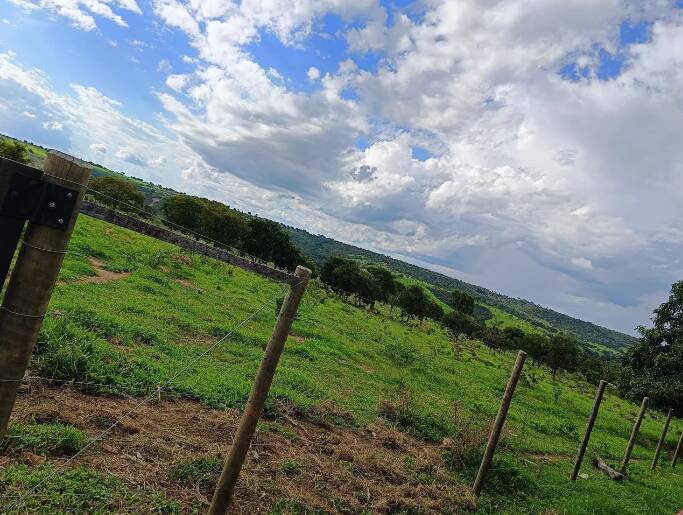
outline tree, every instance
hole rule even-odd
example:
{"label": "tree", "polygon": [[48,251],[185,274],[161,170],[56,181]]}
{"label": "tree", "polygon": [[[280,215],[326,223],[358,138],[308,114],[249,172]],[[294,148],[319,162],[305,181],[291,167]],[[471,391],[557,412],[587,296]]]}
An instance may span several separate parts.
{"label": "tree", "polygon": [[483,329],[483,327],[475,318],[460,311],[455,310],[443,316],[442,321],[443,325],[454,335],[464,334],[471,337]]}
{"label": "tree", "polygon": [[641,337],[638,343],[626,351],[622,361],[622,371],[618,381],[620,389],[626,397],[636,401],[646,395],[650,397],[652,404],[660,408],[673,407],[678,415],[683,414],[683,280],[672,285],[669,299],[654,310],[653,328],[638,327]]}
{"label": "tree", "polygon": [[202,227],[202,204],[201,199],[195,197],[183,195],[177,195],[165,199],[162,204],[162,212],[167,220],[175,225],[189,229],[194,232],[201,233]]}
{"label": "tree", "polygon": [[454,309],[458,311],[467,315],[473,315],[475,302],[473,297],[465,292],[458,290],[454,290],[452,293],[452,299],[451,304]]}
{"label": "tree", "polygon": [[545,362],[551,368],[553,380],[556,376],[557,372],[560,368],[569,371],[574,370],[579,353],[579,348],[575,338],[567,333],[559,333],[550,337],[545,358]]}
{"label": "tree", "polygon": [[306,261],[301,255],[299,251],[292,243],[288,234],[276,223],[272,221],[259,218],[253,218],[249,221],[247,234],[244,239],[243,248],[244,251],[266,261],[269,261],[289,270],[293,270],[298,265],[302,264]]}
{"label": "tree", "polygon": [[379,293],[376,300],[383,302],[388,302],[391,297],[397,292],[397,283],[394,274],[385,266],[377,264],[372,264],[365,267],[368,273],[373,277],[377,284],[379,289]]}
{"label": "tree", "polygon": [[421,321],[428,316],[435,319],[439,319],[443,313],[440,307],[430,298],[422,287],[418,285],[410,285],[401,291],[398,300],[398,304],[401,308],[403,315],[409,320],[412,318],[417,318]]}
{"label": "tree", "polygon": [[97,197],[103,203],[111,206],[115,208],[119,207],[124,210],[132,210],[143,207],[145,198],[143,193],[139,191],[132,182],[122,177],[108,176],[100,176],[91,180],[89,184],[90,189],[103,194]]}
{"label": "tree", "polygon": [[2,139],[0,142],[0,156],[4,157],[23,164],[27,164],[31,161],[28,156],[28,148],[22,143],[8,139]]}

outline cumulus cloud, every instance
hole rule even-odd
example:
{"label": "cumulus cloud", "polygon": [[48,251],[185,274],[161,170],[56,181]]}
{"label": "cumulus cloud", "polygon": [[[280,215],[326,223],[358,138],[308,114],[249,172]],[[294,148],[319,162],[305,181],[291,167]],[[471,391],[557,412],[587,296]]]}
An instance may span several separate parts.
{"label": "cumulus cloud", "polygon": [[94,152],[101,153],[101,154],[106,153],[108,149],[106,145],[102,143],[94,143],[89,145],[89,149]]}
{"label": "cumulus cloud", "polygon": [[307,72],[307,76],[309,80],[309,81],[313,82],[317,81],[320,77],[320,71],[318,68],[314,67],[310,67]]}

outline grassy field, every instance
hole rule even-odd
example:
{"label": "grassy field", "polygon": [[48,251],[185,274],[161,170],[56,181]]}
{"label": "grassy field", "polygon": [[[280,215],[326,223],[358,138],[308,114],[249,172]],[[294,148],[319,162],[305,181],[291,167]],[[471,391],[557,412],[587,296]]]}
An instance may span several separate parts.
{"label": "grassy field", "polygon": [[[94,404],[111,397],[144,396],[163,384],[177,402],[191,399],[213,410],[241,409],[276,317],[276,300],[283,296],[284,287],[247,272],[82,216],[77,228],[30,367],[32,375],[108,385],[82,387]],[[514,358],[512,353],[492,354],[477,341],[454,340],[432,321],[404,323],[384,305],[374,312],[356,308],[312,283],[303,301],[268,400],[266,424],[274,431],[286,413],[353,432],[382,418],[417,441],[440,450],[438,468],[456,484],[469,485],[476,472],[488,426],[494,417]],[[513,403],[492,474],[476,510],[481,513],[674,513],[683,506],[680,476],[671,469],[670,454],[683,425],[674,420],[659,468],[653,472],[648,468],[663,422],[662,414],[650,412],[644,422],[628,480],[612,482],[589,465],[594,454],[617,466],[620,460],[638,407],[608,392],[582,469],[587,476],[572,484],[567,477],[594,396],[595,387],[572,375],[560,374],[554,383],[548,371],[528,363]],[[47,501],[32,497],[29,512],[109,513],[178,512],[172,491],[150,491],[146,484],[135,484],[74,463],[66,474],[53,474],[51,468],[84,444],[78,429],[37,420],[16,422],[1,449],[0,497],[9,498],[29,491],[42,480],[39,490]],[[276,499],[272,500],[271,513],[312,513],[304,499]],[[315,465],[289,461],[280,470],[290,482],[306,481],[306,470]],[[422,513],[421,507],[403,504],[392,513]],[[55,434],[69,442],[57,451],[50,444]],[[49,457],[26,465],[26,452]],[[449,511],[459,513],[473,508],[455,504]],[[324,512],[344,512],[331,503]],[[412,466],[409,455],[399,467]]]}

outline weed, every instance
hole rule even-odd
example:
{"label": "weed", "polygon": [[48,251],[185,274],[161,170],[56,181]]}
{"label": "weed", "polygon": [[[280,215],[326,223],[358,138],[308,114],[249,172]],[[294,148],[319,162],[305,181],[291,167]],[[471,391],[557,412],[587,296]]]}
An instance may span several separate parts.
{"label": "weed", "polygon": [[197,485],[203,489],[208,489],[213,487],[216,483],[220,475],[222,468],[222,461],[216,457],[203,457],[190,461],[181,463],[175,466],[171,473],[171,478],[176,481],[192,486]]}
{"label": "weed", "polygon": [[279,468],[281,472],[288,476],[295,476],[301,474],[303,469],[302,465],[297,461],[293,459],[284,459],[280,464]]}
{"label": "weed", "polygon": [[32,423],[12,422],[9,426],[4,439],[0,444],[0,448],[9,453],[18,454],[28,451],[42,455],[70,455],[76,453],[84,447],[88,439],[87,435],[74,427],[60,423]]}

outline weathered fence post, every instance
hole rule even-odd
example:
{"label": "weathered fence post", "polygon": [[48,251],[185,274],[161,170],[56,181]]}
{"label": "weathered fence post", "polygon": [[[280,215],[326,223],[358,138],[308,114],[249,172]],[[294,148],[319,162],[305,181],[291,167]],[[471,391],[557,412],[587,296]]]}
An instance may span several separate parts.
{"label": "weathered fence post", "polygon": [[231,447],[229,455],[226,460],[208,512],[209,515],[222,515],[226,513],[232,501],[235,486],[254,434],[259,419],[262,413],[265,401],[294,318],[312,272],[306,268],[299,266],[296,270],[295,275],[297,282],[293,285],[280,310],[276,325],[265,351],[261,365],[256,377]]}
{"label": "weathered fence post", "polygon": [[672,468],[675,467],[678,459],[681,447],[683,443],[683,431],[682,431],[678,441],[677,445],[672,461]]}
{"label": "weathered fence post", "polygon": [[590,438],[599,410],[600,405],[602,401],[607,383],[605,380],[601,380],[598,387],[593,407],[590,415],[587,424],[584,436],[579,448],[576,459],[575,464],[570,477],[571,481],[576,481]]}
{"label": "weathered fence post", "polygon": [[621,472],[625,474],[640,428],[646,409],[647,403],[649,399],[647,396],[642,399],[641,405],[630,436],[625,453],[621,466]]}
{"label": "weathered fence post", "polygon": [[651,466],[651,470],[655,470],[657,465],[660,454],[663,447],[673,413],[673,409],[670,409],[667,416],[664,427],[657,446],[652,462]]}
{"label": "weathered fence post", "polygon": [[479,494],[483,486],[487,473],[489,469],[505,422],[511,401],[524,365],[527,354],[523,351],[519,351],[518,355],[504,393],[499,410],[491,431],[485,452],[481,462],[479,470],[472,489],[475,495]]}
{"label": "weathered fence post", "polygon": [[91,172],[91,166],[58,152],[49,152],[45,164],[45,182],[40,203],[25,233],[23,242],[0,309],[0,379],[5,380],[0,383],[0,439],[4,436],[17,394],[19,383],[25,373],[49,303],[79,211],[79,207]]}

